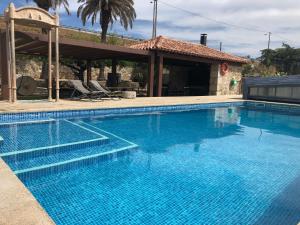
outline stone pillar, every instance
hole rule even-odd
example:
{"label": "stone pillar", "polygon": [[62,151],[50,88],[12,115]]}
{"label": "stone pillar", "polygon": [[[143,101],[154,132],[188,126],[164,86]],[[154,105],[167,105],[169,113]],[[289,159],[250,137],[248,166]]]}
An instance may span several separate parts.
{"label": "stone pillar", "polygon": [[209,95],[220,95],[219,84],[220,76],[221,78],[220,71],[220,64],[215,63],[217,64],[211,64],[210,78],[209,91]]}

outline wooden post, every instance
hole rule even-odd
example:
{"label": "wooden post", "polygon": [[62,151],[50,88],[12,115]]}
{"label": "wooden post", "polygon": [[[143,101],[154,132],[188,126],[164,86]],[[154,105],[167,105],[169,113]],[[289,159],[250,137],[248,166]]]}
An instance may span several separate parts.
{"label": "wooden post", "polygon": [[[6,54],[7,60],[6,69],[7,75],[8,93],[8,98],[9,102],[12,102],[12,86],[11,68],[11,58],[10,41],[10,27],[9,20],[6,25]],[[3,60],[4,62],[4,59]],[[3,90],[2,91],[3,93]]]}
{"label": "wooden post", "polygon": [[148,68],[149,72],[148,77],[148,89],[147,91],[148,97],[153,97],[154,81],[154,70],[155,58],[153,54],[151,54],[150,58],[149,56],[148,64]]}
{"label": "wooden post", "polygon": [[55,29],[55,43],[56,59],[56,69],[55,67],[56,73],[56,101],[59,101],[59,93],[60,89],[59,84],[60,86],[59,81],[59,30],[57,26]]}
{"label": "wooden post", "polygon": [[162,96],[162,89],[163,73],[163,56],[159,56],[159,60],[158,64],[159,62],[158,77],[158,81],[157,92],[157,96],[160,97]]}
{"label": "wooden post", "polygon": [[11,58],[11,70],[12,88],[12,101],[14,104],[17,100],[17,95],[16,78],[16,63],[15,46],[15,23],[14,19],[11,19],[10,24],[10,40]]}
{"label": "wooden post", "polygon": [[52,101],[52,33],[51,29],[49,29],[48,34],[48,100],[51,101]]}
{"label": "wooden post", "polygon": [[91,62],[89,59],[87,62],[87,81],[86,79],[87,83],[88,85],[89,83],[92,79],[91,63]]}
{"label": "wooden post", "polygon": [[112,72],[113,82],[113,86],[118,86],[117,70],[117,61],[114,57],[112,60]]}
{"label": "wooden post", "polygon": [[117,71],[117,61],[114,57],[112,60],[112,74],[115,75],[116,75]]}

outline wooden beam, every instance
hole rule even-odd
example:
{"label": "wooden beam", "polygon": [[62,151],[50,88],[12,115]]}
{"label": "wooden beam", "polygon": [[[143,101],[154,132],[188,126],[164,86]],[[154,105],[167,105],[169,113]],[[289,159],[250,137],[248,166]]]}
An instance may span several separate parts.
{"label": "wooden beam", "polygon": [[1,68],[0,72],[1,76],[1,87],[2,89],[1,94],[2,100],[7,100],[10,102],[12,101],[11,76],[11,71],[10,73],[11,67],[10,51],[9,42],[9,26],[10,26],[8,22],[6,22],[6,32],[1,34],[0,52],[1,56]]}
{"label": "wooden beam", "polygon": [[[88,41],[71,39],[67,38],[60,38],[60,45],[66,45],[76,47],[74,48],[82,47],[87,50],[89,49],[87,48],[112,52],[117,53],[123,53],[127,55],[131,55],[148,56],[150,51],[146,50],[135,49],[123,46],[114,45],[102,43],[99,43]],[[37,39],[43,42],[47,42],[47,38],[45,35],[41,34],[34,34],[32,33],[27,35],[33,39]]]}
{"label": "wooden beam", "polygon": [[153,97],[154,85],[154,70],[155,62],[155,58],[154,54],[151,54],[148,61],[148,72],[149,70],[148,79],[148,84],[147,93],[148,97]]}
{"label": "wooden beam", "polygon": [[158,56],[162,56],[169,59],[173,59],[177,60],[186,61],[196,62],[212,64],[210,63],[218,63],[222,61],[220,59],[220,61],[212,59],[208,59],[199,57],[185,55],[170,53],[159,52],[158,55]]}
{"label": "wooden beam", "polygon": [[48,100],[51,101],[52,101],[52,33],[51,29],[49,29],[48,34]]}
{"label": "wooden beam", "polygon": [[17,93],[16,76],[16,63],[15,46],[15,24],[14,19],[11,19],[10,24],[10,41],[11,59],[11,70],[12,88],[12,101],[14,104],[17,100]]}
{"label": "wooden beam", "polygon": [[57,26],[55,29],[55,53],[56,61],[55,66],[56,66],[55,68],[56,72],[55,70],[56,78],[56,101],[59,101],[60,84],[59,81],[60,77],[59,79],[59,30]]}
{"label": "wooden beam", "polygon": [[160,97],[162,96],[162,89],[163,73],[163,56],[158,56],[158,79],[157,92],[157,96]]}
{"label": "wooden beam", "polygon": [[40,45],[44,43],[42,43],[39,41],[32,41],[19,45],[16,46],[16,51],[20,51],[25,50],[23,49],[29,50],[35,47],[40,46],[42,46]]}
{"label": "wooden beam", "polygon": [[41,45],[28,49],[22,51],[30,52],[34,52],[43,53],[44,51],[44,55],[47,55],[48,51],[47,53],[47,45]]}
{"label": "wooden beam", "polygon": [[211,64],[216,63],[229,62],[233,65],[240,65],[244,63],[241,63],[224,60],[221,60],[205,58],[203,56],[203,58],[195,56],[184,55],[176,53],[170,53],[162,52],[158,52],[157,54],[158,56],[162,56],[167,59],[172,59],[184,61],[196,62],[203,63]]}

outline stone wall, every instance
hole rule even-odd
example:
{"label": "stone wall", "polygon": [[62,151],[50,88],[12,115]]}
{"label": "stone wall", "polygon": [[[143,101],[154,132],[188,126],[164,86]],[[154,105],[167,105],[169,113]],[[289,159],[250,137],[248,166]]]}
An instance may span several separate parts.
{"label": "stone wall", "polygon": [[[132,76],[133,68],[125,67],[119,68],[121,67],[117,67],[117,73],[120,73],[122,76],[122,81],[130,81]],[[92,80],[97,80],[99,76],[100,70],[99,68],[92,68]],[[111,72],[112,71],[110,67],[105,67],[104,72],[104,76],[106,80],[109,72],[110,74]],[[85,74],[86,76],[86,72],[85,70]]]}
{"label": "stone wall", "polygon": [[[222,76],[220,72],[220,65],[218,64],[213,64],[211,67],[210,88],[210,95],[236,95],[241,94],[241,84],[242,76],[241,71],[242,73],[242,67],[241,65],[233,64],[229,64],[229,71],[226,75]],[[234,79],[237,82],[236,85],[231,85],[231,83]]]}
{"label": "stone wall", "polygon": [[[34,78],[35,79],[42,79],[42,74],[45,73],[47,74],[48,65],[43,63],[44,62],[34,59],[29,59],[21,57],[18,57],[17,60],[16,64],[16,68],[17,74],[21,74],[30,76]],[[60,79],[79,79],[73,74],[72,70],[69,67],[62,65],[60,65]],[[131,80],[131,76],[134,69],[126,67],[119,68],[121,67],[117,67],[117,72],[121,74],[122,76],[122,80],[127,81]],[[99,76],[99,68],[92,68],[92,78],[93,80],[97,80]],[[111,72],[111,68],[109,67],[105,67],[105,71],[104,73],[106,79],[109,72],[110,74]],[[43,71],[43,67],[44,69],[46,71]],[[85,74],[86,76],[86,72],[85,70]],[[54,70],[54,65],[53,68]]]}
{"label": "stone wall", "polygon": [[[211,69],[210,80],[209,95],[230,95],[241,94],[241,80],[242,76],[241,74],[242,66],[237,64],[229,64],[229,72],[225,76],[221,76],[220,72],[220,68],[219,64],[212,64]],[[43,68],[45,68],[47,74],[47,64],[43,65],[43,62],[36,59],[31,59],[20,57],[18,56],[16,66],[17,74],[22,74],[31,76],[35,79],[41,79],[43,72]],[[71,69],[63,65],[60,65],[60,79],[78,79],[73,73]],[[133,72],[132,68],[125,67],[122,68],[118,67],[117,72],[121,74],[123,81],[130,81]],[[170,80],[174,79],[177,76],[181,76],[182,74],[186,74],[186,71],[180,71],[175,67],[171,69]],[[99,76],[99,68],[92,68],[92,79],[97,80]],[[182,89],[182,84],[183,86],[186,82],[179,78],[181,86],[177,88],[178,83],[170,85],[175,89]],[[108,73],[111,73],[111,67],[105,67],[105,71],[104,73],[106,80]],[[237,81],[237,84],[234,86],[230,85],[233,79]],[[180,75],[176,75],[177,72]]]}

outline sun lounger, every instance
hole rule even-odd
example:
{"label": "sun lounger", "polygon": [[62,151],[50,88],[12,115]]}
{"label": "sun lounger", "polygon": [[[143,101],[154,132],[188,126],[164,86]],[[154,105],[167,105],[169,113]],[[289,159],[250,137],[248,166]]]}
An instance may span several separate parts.
{"label": "sun lounger", "polygon": [[103,93],[103,95],[109,98],[111,98],[115,97],[120,98],[121,91],[120,93],[119,91],[113,92],[107,89],[102,86],[101,85],[98,81],[94,80],[90,80],[92,81],[89,81],[89,88],[90,86],[91,90],[96,91]]}
{"label": "sun lounger", "polygon": [[103,97],[103,93],[100,91],[91,91],[84,87],[82,81],[78,80],[69,80],[68,82],[71,87],[75,89],[74,90],[71,96],[72,99],[77,93],[80,99],[86,98],[93,99],[101,99]]}

